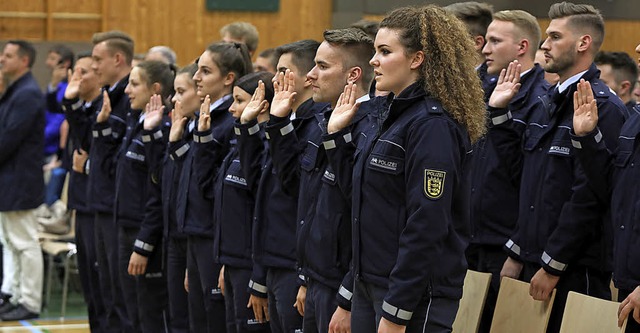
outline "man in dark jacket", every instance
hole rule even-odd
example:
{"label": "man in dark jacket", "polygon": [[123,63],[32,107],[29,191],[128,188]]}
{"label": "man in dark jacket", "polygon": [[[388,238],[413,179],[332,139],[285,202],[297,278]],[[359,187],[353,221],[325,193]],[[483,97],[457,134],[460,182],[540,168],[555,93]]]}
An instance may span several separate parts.
{"label": "man in dark jacket", "polygon": [[8,41],[0,58],[3,73],[11,82],[6,92],[0,100],[0,188],[4,189],[0,207],[0,225],[2,229],[1,236],[5,251],[10,251],[15,266],[10,275],[5,274],[4,279],[12,279],[14,287],[12,302],[3,304],[0,308],[0,319],[5,320],[22,320],[38,317],[41,305],[43,270],[43,261],[37,233],[37,221],[33,212],[43,201],[44,186],[41,155],[44,143],[44,97],[30,71],[35,59],[36,52],[33,46],[24,40]]}

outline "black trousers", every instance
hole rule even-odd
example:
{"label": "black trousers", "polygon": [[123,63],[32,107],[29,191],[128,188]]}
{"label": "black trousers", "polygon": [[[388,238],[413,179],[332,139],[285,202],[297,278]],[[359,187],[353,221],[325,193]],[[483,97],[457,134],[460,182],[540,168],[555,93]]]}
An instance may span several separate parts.
{"label": "black trousers", "polygon": [[[450,299],[439,297],[429,297],[425,294],[413,312],[411,319],[406,327],[406,333],[448,333],[452,331],[452,326],[458,310],[459,300]],[[382,304],[387,293],[387,288],[382,287],[356,280],[352,299],[351,324],[352,333],[364,333],[377,332],[378,326],[382,317]]]}
{"label": "black trousers", "polygon": [[267,274],[268,302],[271,332],[276,333],[301,333],[302,329],[302,318],[295,307],[293,307],[296,301],[297,292],[299,287],[298,280],[298,275],[296,271],[291,269],[268,267]]}
{"label": "black trousers", "polygon": [[225,264],[224,272],[225,288],[225,298],[227,322],[227,333],[239,333],[260,332],[265,333],[270,332],[269,323],[260,323],[256,320],[252,309],[247,307],[249,297],[248,286],[252,271],[250,269],[236,268]]}
{"label": "black trousers", "polygon": [[[547,330],[547,333],[559,333],[565,306],[569,291],[572,291],[607,300],[611,300],[611,292],[609,287],[611,278],[611,272],[602,272],[583,266],[570,265],[560,278],[556,287],[556,295],[552,309]],[[525,262],[523,268],[522,275],[523,281],[530,282],[535,273],[542,267],[538,264]]]}
{"label": "black trousers", "polygon": [[218,289],[218,281],[221,265],[215,262],[213,255],[214,251],[214,242],[213,238],[189,235],[188,238],[188,257],[187,261],[189,290],[188,296],[189,304],[190,325],[192,332],[222,333],[226,332],[225,302],[219,287]]}
{"label": "black trousers", "polygon": [[171,333],[189,333],[189,314],[188,295],[184,287],[185,270],[187,269],[187,238],[181,238],[169,237],[166,241],[167,245],[167,284],[169,303],[170,323]]}
{"label": "black trousers", "polygon": [[95,244],[95,214],[75,210],[75,239],[77,251],[77,262],[80,280],[88,313],[88,318],[91,332],[107,333],[107,313],[103,303],[103,297],[101,292]]}
{"label": "black trousers", "polygon": [[134,243],[140,228],[131,228],[119,227],[119,270],[125,303],[129,317],[136,332],[152,333],[159,332],[168,332],[168,300],[166,278],[164,270],[164,254],[161,246],[157,246],[153,254],[149,256],[145,274],[138,276],[129,275],[128,270],[129,261],[133,251]]}
{"label": "black trousers", "polygon": [[303,321],[303,331],[306,333],[319,333],[328,332],[330,320],[337,307],[337,302],[336,297],[338,290],[331,288],[312,279],[307,282],[307,289],[305,303],[305,315]]}
{"label": "black trousers", "polygon": [[118,266],[118,231],[112,214],[99,213],[95,213],[95,222],[94,226],[95,234],[95,245],[99,274],[101,293],[104,306],[106,310],[107,319],[106,328],[106,332],[135,332],[127,313],[124,302]]}
{"label": "black trousers", "polygon": [[502,267],[508,256],[504,250],[502,245],[492,245],[470,244],[466,253],[469,264],[469,269],[475,270],[479,272],[490,273],[492,274],[490,285],[484,307],[478,332],[483,333],[489,333],[500,286],[500,274]]}

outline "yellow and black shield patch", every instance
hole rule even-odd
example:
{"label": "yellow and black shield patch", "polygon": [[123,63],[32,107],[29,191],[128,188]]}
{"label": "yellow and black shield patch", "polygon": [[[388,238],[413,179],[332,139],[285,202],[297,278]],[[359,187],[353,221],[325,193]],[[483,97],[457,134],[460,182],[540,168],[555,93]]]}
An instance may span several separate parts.
{"label": "yellow and black shield patch", "polygon": [[443,195],[446,173],[444,171],[425,169],[424,180],[424,194],[430,199],[438,199]]}

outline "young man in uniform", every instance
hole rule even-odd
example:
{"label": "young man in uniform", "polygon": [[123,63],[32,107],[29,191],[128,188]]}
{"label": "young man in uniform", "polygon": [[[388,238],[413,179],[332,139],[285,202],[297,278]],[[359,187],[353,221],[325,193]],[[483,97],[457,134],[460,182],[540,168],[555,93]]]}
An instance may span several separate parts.
{"label": "young man in uniform", "polygon": [[[472,157],[472,173],[471,212],[472,234],[470,245],[474,250],[475,257],[469,260],[477,265],[473,269],[483,272],[492,273],[492,279],[481,323],[480,332],[489,331],[500,282],[500,271],[507,256],[502,247],[514,230],[518,215],[518,196],[520,181],[509,168],[509,162],[501,158],[494,145],[491,126],[484,137],[476,143]],[[520,92],[509,103],[513,118],[525,124],[531,113],[542,112],[538,97],[547,93],[548,85],[544,80],[544,71],[534,60],[541,33],[536,18],[525,11],[515,10],[495,13],[493,19],[487,30],[486,38],[487,42],[483,49],[488,75],[497,76],[512,61],[518,61],[522,67],[522,75]],[[521,145],[521,140],[515,140],[513,144]]]}
{"label": "young man in uniform", "polygon": [[633,91],[635,86],[638,75],[638,65],[626,52],[611,52],[601,51],[596,55],[595,62],[600,72],[600,79],[604,81],[616,94],[623,102],[631,114],[633,108],[637,102],[633,95]]}
{"label": "young man in uniform", "polygon": [[[496,147],[500,153],[520,164],[521,179],[519,211],[517,227],[505,245],[509,257],[504,263],[501,275],[530,282],[530,295],[537,300],[547,300],[555,287],[557,291],[547,332],[558,332],[568,292],[574,291],[605,299],[610,299],[611,259],[610,255],[611,245],[607,206],[598,200],[598,195],[589,184],[572,150],[570,135],[573,115],[573,94],[580,79],[591,82],[602,114],[600,123],[603,137],[609,148],[615,149],[619,131],[627,115],[627,110],[621,102],[598,77],[598,70],[592,62],[604,38],[604,21],[598,10],[591,6],[564,2],[552,5],[549,12],[551,22],[546,32],[548,36],[541,48],[545,51],[545,70],[559,74],[560,81],[543,99],[543,109],[532,114],[527,124],[515,121],[505,105],[518,90],[520,66],[512,62],[500,80],[489,102],[490,116],[496,132]],[[524,145],[515,148],[512,143],[519,138],[525,125]]]}

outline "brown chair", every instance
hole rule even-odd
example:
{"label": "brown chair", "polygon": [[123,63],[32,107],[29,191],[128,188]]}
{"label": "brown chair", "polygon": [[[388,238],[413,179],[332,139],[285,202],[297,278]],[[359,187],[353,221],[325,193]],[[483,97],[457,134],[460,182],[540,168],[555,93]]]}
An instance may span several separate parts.
{"label": "brown chair", "polygon": [[471,270],[468,270],[464,281],[463,293],[457,315],[453,324],[453,333],[470,333],[478,331],[483,309],[489,288],[492,275],[489,273],[483,273]]}
{"label": "brown chair", "polygon": [[69,277],[71,273],[78,273],[76,259],[77,249],[75,244],[70,242],[61,242],[49,240],[44,240],[41,244],[42,251],[48,256],[48,266],[46,274],[45,305],[48,307],[50,303],[53,275],[53,271],[55,264],[54,258],[57,257],[61,258],[64,274],[62,288],[61,313],[60,317],[64,319],[66,312],[67,299],[69,287]]}
{"label": "brown chair", "polygon": [[575,332],[588,333],[605,333],[624,332],[626,327],[627,321],[625,320],[622,328],[618,328],[617,323],[618,316],[617,312],[620,303],[601,299],[570,291],[568,295],[561,324],[560,333],[571,333]]}
{"label": "brown chair", "polygon": [[556,290],[554,289],[549,301],[535,301],[529,294],[530,284],[506,277],[502,277],[501,283],[491,327],[490,333],[545,333],[546,331],[553,304],[555,297]]}

